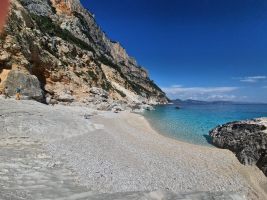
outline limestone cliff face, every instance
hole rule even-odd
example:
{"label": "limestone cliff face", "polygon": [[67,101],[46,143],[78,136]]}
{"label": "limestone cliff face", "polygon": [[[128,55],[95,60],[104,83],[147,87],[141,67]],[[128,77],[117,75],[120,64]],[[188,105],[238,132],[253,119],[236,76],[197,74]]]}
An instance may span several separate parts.
{"label": "limestone cliff face", "polygon": [[[0,76],[2,77],[0,85],[0,90],[7,84],[6,80],[10,71],[19,71],[28,77],[36,76],[40,83],[40,87],[48,102],[53,101],[60,101],[61,97],[69,97],[65,101],[81,102],[86,103],[94,101],[93,97],[97,95],[102,98],[101,103],[106,102],[124,102],[128,104],[135,103],[146,103],[150,104],[167,103],[168,100],[160,88],[149,79],[147,71],[138,65],[134,58],[129,56],[119,43],[111,41],[100,28],[97,24],[93,15],[82,6],[78,0],[11,0],[11,8],[8,23],[5,30],[0,39]],[[22,84],[18,82],[14,85]],[[98,94],[94,93],[97,89]]]}

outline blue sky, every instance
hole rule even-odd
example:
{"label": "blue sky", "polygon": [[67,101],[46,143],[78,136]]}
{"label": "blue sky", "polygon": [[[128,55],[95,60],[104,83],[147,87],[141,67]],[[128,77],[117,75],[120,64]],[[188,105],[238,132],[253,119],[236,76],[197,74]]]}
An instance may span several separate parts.
{"label": "blue sky", "polygon": [[138,63],[148,69],[151,78],[167,93],[170,98],[180,98],[185,99],[190,98],[204,100],[225,100],[267,102],[267,0],[261,0],[111,0],[81,0],[84,6],[95,14],[97,22],[112,40],[119,41],[129,54],[137,59]]}

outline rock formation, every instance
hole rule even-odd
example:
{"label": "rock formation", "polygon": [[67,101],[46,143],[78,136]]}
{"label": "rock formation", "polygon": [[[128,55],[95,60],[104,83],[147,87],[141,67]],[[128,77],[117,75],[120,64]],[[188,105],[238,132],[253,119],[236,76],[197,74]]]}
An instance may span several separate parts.
{"label": "rock formation", "polygon": [[245,164],[254,165],[256,164],[265,174],[267,177],[267,118],[258,118],[260,119],[249,120],[229,123],[221,126],[217,127],[210,132],[210,136],[212,137],[212,141],[217,147],[228,149],[234,152],[241,163]]}
{"label": "rock formation", "polygon": [[[26,88],[24,95],[40,100],[40,93],[47,102],[47,103],[56,102],[92,104],[92,100],[96,105],[106,104],[98,107],[107,107],[112,103],[130,105],[138,103],[147,104],[156,104],[169,102],[164,93],[149,77],[146,70],[137,64],[136,60],[129,56],[119,43],[111,41],[96,23],[93,15],[82,6],[78,0],[11,0],[11,7],[9,15],[9,19],[4,32],[0,37],[0,91],[7,85],[13,90],[15,86],[21,85]],[[92,93],[92,88],[96,88],[104,90],[105,96],[95,100],[96,94]],[[8,80],[12,79],[13,74],[23,74],[24,78],[19,80],[11,86]],[[20,81],[32,82],[26,84]],[[39,86],[35,81],[39,80]],[[34,92],[29,92],[33,88]]]}
{"label": "rock formation", "polygon": [[33,98],[33,99],[41,101],[43,96],[43,93],[40,87],[39,81],[38,80],[35,76],[28,74],[23,73],[19,71],[11,70],[8,74],[8,75],[3,84],[4,85],[8,85],[9,96],[10,95],[15,95],[16,89],[17,87],[22,88],[22,93],[26,96]]}

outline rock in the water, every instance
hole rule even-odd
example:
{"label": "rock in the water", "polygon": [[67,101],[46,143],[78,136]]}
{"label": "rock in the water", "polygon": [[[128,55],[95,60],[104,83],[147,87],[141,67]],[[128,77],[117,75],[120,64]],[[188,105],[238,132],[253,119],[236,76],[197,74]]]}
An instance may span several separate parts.
{"label": "rock in the water", "polygon": [[36,76],[32,75],[26,74],[22,72],[14,70],[11,70],[8,74],[6,80],[4,80],[2,84],[3,84],[4,87],[8,86],[9,95],[15,95],[16,91],[16,88],[20,87],[21,89],[21,94],[30,98],[40,101],[43,99],[43,93],[40,87],[40,84]]}
{"label": "rock in the water", "polygon": [[228,149],[234,152],[241,163],[246,164],[253,165],[257,165],[265,174],[267,177],[267,118],[258,118],[260,119],[249,120],[229,123],[221,126],[217,127],[210,132],[210,136],[212,137],[212,141],[217,147]]}
{"label": "rock in the water", "polygon": [[153,106],[145,104],[143,105],[141,105],[141,109],[144,110],[150,111],[154,110]]}

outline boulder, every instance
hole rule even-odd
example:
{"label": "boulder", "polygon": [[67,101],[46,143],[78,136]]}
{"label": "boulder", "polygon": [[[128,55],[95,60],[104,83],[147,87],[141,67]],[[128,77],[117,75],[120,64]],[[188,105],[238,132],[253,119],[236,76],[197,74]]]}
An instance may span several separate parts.
{"label": "boulder", "polygon": [[105,111],[108,110],[109,106],[109,103],[105,102],[103,102],[96,105],[96,107],[97,110]]}
{"label": "boulder", "polygon": [[234,152],[239,160],[242,164],[251,165],[257,165],[265,174],[267,177],[267,118],[258,118],[260,119],[249,120],[229,123],[219,126],[209,132],[212,139],[213,144],[218,147],[228,149]]}
{"label": "boulder", "polygon": [[49,102],[50,105],[53,105],[58,104],[58,101],[54,99],[51,99]]}
{"label": "boulder", "polygon": [[146,104],[137,103],[133,104],[129,107],[135,112],[139,112],[150,111],[154,110],[154,107],[150,105]]}
{"label": "boulder", "polygon": [[7,52],[3,50],[1,51],[0,52],[0,62],[5,62],[9,60],[10,58],[10,54]]}
{"label": "boulder", "polygon": [[141,103],[137,103],[133,102],[133,103],[128,105],[129,108],[134,111],[136,110],[140,110],[141,108],[142,103],[141,105]]}
{"label": "boulder", "polygon": [[102,89],[102,88],[93,87],[90,89],[90,93],[96,95],[98,95],[104,98],[108,98],[108,92]]}
{"label": "boulder", "polygon": [[101,89],[100,88],[92,87],[89,92],[96,95],[97,94],[99,94]]}
{"label": "boulder", "polygon": [[58,101],[52,97],[49,93],[47,93],[45,98],[45,102],[48,104],[53,105],[58,104]]}
{"label": "boulder", "polygon": [[40,85],[39,81],[37,77],[33,75],[27,74],[23,72],[15,70],[11,70],[8,74],[6,78],[3,82],[2,84],[5,88],[7,85],[8,89],[9,95],[15,95],[16,91],[16,88],[20,87],[21,89],[21,94],[24,96],[28,96],[26,97],[40,101],[44,100],[43,99],[43,92],[40,86]]}
{"label": "boulder", "polygon": [[141,109],[149,111],[155,110],[153,106],[146,104],[145,104],[141,106]]}
{"label": "boulder", "polygon": [[117,105],[116,107],[115,105],[112,109],[113,112],[117,113],[125,110],[121,107],[123,106]]}
{"label": "boulder", "polygon": [[74,101],[75,99],[70,93],[65,91],[63,91],[59,92],[56,96],[56,100],[62,102],[66,102],[70,103]]}

